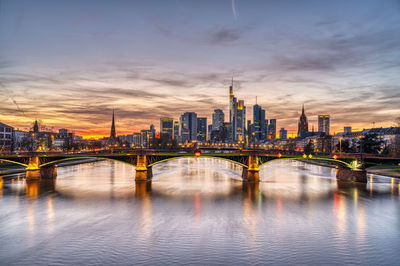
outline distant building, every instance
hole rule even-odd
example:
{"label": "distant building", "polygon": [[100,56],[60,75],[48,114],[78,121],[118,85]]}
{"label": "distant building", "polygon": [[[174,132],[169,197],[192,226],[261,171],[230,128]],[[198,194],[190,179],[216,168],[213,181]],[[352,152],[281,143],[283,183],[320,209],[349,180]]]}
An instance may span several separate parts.
{"label": "distant building", "polygon": [[179,130],[180,142],[183,143],[194,141],[197,139],[197,114],[193,112],[185,112],[180,118],[180,125]]}
{"label": "distant building", "polygon": [[230,138],[229,141],[233,141],[235,142],[243,140],[246,129],[246,108],[242,99],[238,101],[236,97],[234,97],[233,90],[233,80],[232,78],[232,83],[230,87],[229,88],[229,122],[231,125],[231,133],[229,133]]}
{"label": "distant building", "polygon": [[255,137],[258,141],[262,141],[266,140],[267,132],[267,123],[265,117],[265,110],[261,108],[261,106],[257,104],[253,106],[253,132],[255,136]]}
{"label": "distant building", "polygon": [[344,127],[344,133],[348,134],[352,132],[352,127],[348,126],[346,127]]}
{"label": "distant building", "polygon": [[197,118],[197,140],[205,142],[207,138],[207,118],[204,117],[200,118],[201,117]]}
{"label": "distant building", "polygon": [[299,119],[298,126],[298,137],[304,137],[309,132],[308,127],[308,122],[307,118],[305,114],[304,108],[304,104],[302,108],[302,113]]}
{"label": "distant building", "polygon": [[174,121],[174,136],[173,136],[175,140],[178,140],[179,134],[179,121]]}
{"label": "distant building", "polygon": [[5,124],[1,123],[0,124],[0,151],[6,150],[10,150],[12,148],[14,137],[14,128]]}
{"label": "distant building", "polygon": [[215,109],[213,114],[212,115],[212,130],[220,130],[223,126],[224,121],[225,119],[224,112],[220,109]]}
{"label": "distant building", "polygon": [[359,149],[358,151],[360,138],[361,138],[368,134],[376,134],[377,138],[382,141],[381,146],[382,151],[385,148],[390,151],[394,150],[399,147],[396,147],[397,143],[396,142],[400,134],[400,127],[378,128],[363,129],[362,131],[351,131],[351,128],[347,127],[347,131],[338,133],[333,136],[333,145],[336,150],[341,151],[337,148],[340,147],[339,143],[344,141],[348,142],[350,148],[355,152],[361,152]]}
{"label": "distant building", "polygon": [[318,118],[318,131],[321,132],[326,133],[324,134],[329,135],[330,131],[330,116],[328,115],[319,115]]}
{"label": "distant building", "polygon": [[59,138],[67,138],[68,136],[68,129],[59,129],[58,139]]}
{"label": "distant building", "polygon": [[268,139],[271,140],[275,140],[276,138],[276,119],[270,119],[270,121],[268,125]]}
{"label": "distant building", "polygon": [[163,117],[161,118],[160,119],[160,133],[164,135],[169,135],[172,139],[173,133],[173,118],[167,117]]}
{"label": "distant building", "polygon": [[283,128],[281,128],[280,131],[280,139],[283,140],[287,140],[287,130],[286,130]]}
{"label": "distant building", "polygon": [[139,133],[133,133],[133,146],[136,147],[140,147],[141,145],[141,134]]}
{"label": "distant building", "polygon": [[208,141],[211,141],[212,139],[213,125],[211,124],[209,125],[208,126]]}

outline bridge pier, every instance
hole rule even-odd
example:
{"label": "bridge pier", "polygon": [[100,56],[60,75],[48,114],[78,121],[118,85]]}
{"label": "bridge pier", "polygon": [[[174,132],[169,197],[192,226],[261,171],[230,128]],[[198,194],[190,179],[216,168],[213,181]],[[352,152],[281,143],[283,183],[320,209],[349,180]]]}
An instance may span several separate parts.
{"label": "bridge pier", "polygon": [[138,155],[137,158],[136,172],[135,179],[137,181],[143,181],[151,179],[153,175],[152,173],[152,169],[151,165],[149,168],[147,165],[147,160],[146,155]]}
{"label": "bridge pier", "polygon": [[53,179],[57,177],[57,166],[53,165],[48,165],[50,166],[45,166],[38,169],[33,170],[27,169],[26,172],[26,178],[27,180],[44,179]]}
{"label": "bridge pier", "polygon": [[247,181],[248,182],[259,182],[260,180],[259,175],[258,156],[254,155],[250,155],[249,158],[249,162],[248,167],[243,167],[242,176],[243,180]]}
{"label": "bridge pier", "polygon": [[367,183],[367,174],[365,170],[355,170],[343,168],[337,168],[336,175],[337,180],[341,181],[350,182],[360,182]]}

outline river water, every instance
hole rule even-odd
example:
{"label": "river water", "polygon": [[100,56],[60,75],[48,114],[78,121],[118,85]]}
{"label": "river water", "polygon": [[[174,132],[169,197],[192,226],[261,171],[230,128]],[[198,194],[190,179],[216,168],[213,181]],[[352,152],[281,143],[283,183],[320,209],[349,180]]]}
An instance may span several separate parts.
{"label": "river water", "polygon": [[26,182],[23,176],[4,177],[0,181],[0,265],[124,265],[135,264],[158,265],[211,265],[215,264],[232,265],[248,265],[267,264],[282,265],[305,264],[327,264],[398,265],[400,258],[400,192],[398,179],[376,176],[368,176],[369,182],[363,185],[339,184],[335,178],[335,169],[285,160],[273,162],[263,166],[260,174],[262,181],[259,185],[244,184],[241,180],[241,168],[229,162],[208,158],[183,158],[161,163],[153,167],[154,178],[151,183],[134,183],[134,167],[122,163],[103,161],[59,168],[56,182],[36,181]]}

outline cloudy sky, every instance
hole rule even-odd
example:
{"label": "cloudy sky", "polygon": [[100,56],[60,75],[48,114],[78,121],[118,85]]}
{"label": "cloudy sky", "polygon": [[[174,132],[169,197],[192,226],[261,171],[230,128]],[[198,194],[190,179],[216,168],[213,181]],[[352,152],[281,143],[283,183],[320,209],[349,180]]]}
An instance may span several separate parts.
{"label": "cloudy sky", "polygon": [[78,134],[88,136],[109,135],[112,109],[116,112],[118,134],[130,134],[154,123],[158,130],[160,116],[170,116],[175,119],[188,110],[210,118],[214,108],[228,109],[228,87],[233,74],[235,82],[234,89],[237,98],[244,99],[247,107],[247,119],[252,118],[252,107],[258,95],[258,102],[266,110],[267,118],[277,118],[278,128],[284,127],[294,133],[297,129],[297,121],[304,103],[310,124],[317,126],[317,114],[331,114],[332,131],[340,131],[344,126],[351,125],[355,129],[377,126],[393,126],[400,115],[400,1],[367,1],[312,1],[212,0],[192,1],[178,0],[108,1],[0,0],[0,121],[21,129],[30,127],[33,120],[38,119],[48,127],[73,129]]}

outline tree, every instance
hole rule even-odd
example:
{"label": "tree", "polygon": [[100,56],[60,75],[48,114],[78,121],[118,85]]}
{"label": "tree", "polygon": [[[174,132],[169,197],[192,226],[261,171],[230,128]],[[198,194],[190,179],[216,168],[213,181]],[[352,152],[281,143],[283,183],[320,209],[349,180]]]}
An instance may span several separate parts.
{"label": "tree", "polygon": [[314,145],[312,141],[310,140],[306,145],[304,148],[304,153],[306,154],[310,154],[314,152]]}
{"label": "tree", "polygon": [[371,153],[376,154],[380,152],[383,141],[379,139],[377,134],[373,133],[371,133],[363,136],[357,143],[359,152],[366,153]]}
{"label": "tree", "polygon": [[350,145],[350,141],[348,140],[342,140],[340,144],[340,141],[336,146],[336,147],[339,152],[350,153],[355,152],[354,146]]}
{"label": "tree", "polygon": [[22,140],[20,146],[23,150],[28,151],[34,151],[36,146],[36,142],[33,136],[29,135],[26,135]]}

